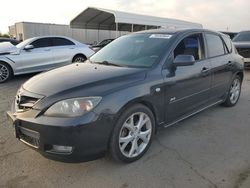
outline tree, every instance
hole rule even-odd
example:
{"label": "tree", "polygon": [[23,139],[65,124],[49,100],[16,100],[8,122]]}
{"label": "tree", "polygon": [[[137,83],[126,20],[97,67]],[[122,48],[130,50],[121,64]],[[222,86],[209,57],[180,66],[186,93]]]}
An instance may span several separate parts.
{"label": "tree", "polygon": [[2,34],[0,31],[0,37],[9,38],[11,37],[7,34]]}

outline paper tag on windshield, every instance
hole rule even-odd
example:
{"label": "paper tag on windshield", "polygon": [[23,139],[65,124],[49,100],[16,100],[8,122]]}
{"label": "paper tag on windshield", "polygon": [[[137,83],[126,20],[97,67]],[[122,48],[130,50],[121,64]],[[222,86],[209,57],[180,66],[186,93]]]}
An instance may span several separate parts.
{"label": "paper tag on windshield", "polygon": [[152,34],[152,36],[151,34],[149,38],[153,38],[164,39],[169,39],[173,36],[172,35],[166,34]]}

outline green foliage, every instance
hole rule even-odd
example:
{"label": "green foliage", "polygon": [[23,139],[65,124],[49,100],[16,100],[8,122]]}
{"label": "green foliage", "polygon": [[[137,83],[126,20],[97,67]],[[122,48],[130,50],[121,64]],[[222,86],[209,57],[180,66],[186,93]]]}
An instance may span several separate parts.
{"label": "green foliage", "polygon": [[7,34],[2,34],[0,31],[0,37],[9,38],[11,37]]}

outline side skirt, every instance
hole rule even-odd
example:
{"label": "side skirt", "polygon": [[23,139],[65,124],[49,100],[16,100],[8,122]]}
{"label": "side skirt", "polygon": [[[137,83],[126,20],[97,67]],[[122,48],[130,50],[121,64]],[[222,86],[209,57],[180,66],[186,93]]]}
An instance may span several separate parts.
{"label": "side skirt", "polygon": [[163,125],[164,129],[165,128],[169,127],[179,122],[192,116],[206,109],[221,103],[224,101],[222,100],[220,100],[216,102],[211,104],[196,111],[190,114],[188,114],[188,115],[181,118],[171,123]]}

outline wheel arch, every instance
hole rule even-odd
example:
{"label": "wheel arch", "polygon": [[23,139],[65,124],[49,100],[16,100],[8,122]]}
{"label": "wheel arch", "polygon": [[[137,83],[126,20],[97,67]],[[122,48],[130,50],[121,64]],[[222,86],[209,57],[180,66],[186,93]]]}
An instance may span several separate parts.
{"label": "wheel arch", "polygon": [[243,81],[244,77],[244,73],[240,71],[241,72],[236,72],[236,74],[235,75],[240,77],[241,79],[241,83]]}
{"label": "wheel arch", "polygon": [[157,115],[158,111],[157,113],[157,108],[149,101],[145,99],[139,98],[135,99],[134,99],[128,102],[120,108],[117,114],[117,117],[116,122],[117,120],[124,111],[128,108],[137,104],[140,104],[145,106],[153,113],[155,120],[155,125],[156,125],[155,129],[157,133],[157,127],[159,127],[159,119]]}
{"label": "wheel arch", "polygon": [[12,65],[6,61],[0,59],[0,63],[2,63],[8,66],[11,70],[11,74],[14,75],[14,69]]}

